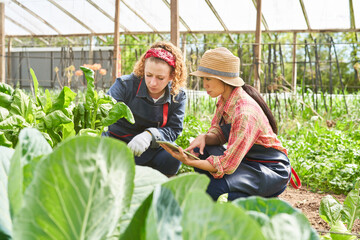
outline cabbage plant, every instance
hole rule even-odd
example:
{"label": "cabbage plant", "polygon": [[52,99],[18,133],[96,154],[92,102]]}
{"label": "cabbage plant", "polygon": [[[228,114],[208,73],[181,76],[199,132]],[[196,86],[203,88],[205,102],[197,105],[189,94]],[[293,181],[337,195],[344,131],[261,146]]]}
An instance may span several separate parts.
{"label": "cabbage plant", "polygon": [[192,239],[196,240],[219,239],[275,239],[279,240],[286,239],[319,239],[303,214],[280,199],[267,199],[256,197],[241,199],[231,202],[215,202],[205,193],[209,180],[205,175],[194,173],[182,174],[170,179],[150,167],[135,166],[133,155],[125,143],[112,138],[93,136],[73,136],[60,143],[53,149],[37,129],[27,128],[21,131],[18,142],[15,149],[0,146],[0,239],[53,239],[66,240],[75,239],[94,240],[104,239],[108,240],[123,239]]}

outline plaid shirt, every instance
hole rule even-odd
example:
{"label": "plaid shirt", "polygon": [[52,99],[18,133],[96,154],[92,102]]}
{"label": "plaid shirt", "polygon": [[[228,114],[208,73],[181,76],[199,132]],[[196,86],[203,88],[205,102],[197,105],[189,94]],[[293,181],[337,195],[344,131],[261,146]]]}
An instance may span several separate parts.
{"label": "plaid shirt", "polygon": [[253,145],[254,144],[258,144],[268,148],[275,148],[287,154],[286,150],[282,145],[273,131],[266,116],[261,108],[254,99],[247,94],[241,87],[238,87],[233,90],[229,98],[226,103],[222,97],[220,97],[217,103],[217,107],[215,115],[211,123],[211,126],[208,132],[216,135],[222,144],[226,143],[226,140],[219,125],[222,118],[223,118],[226,124],[231,124],[231,129],[228,141],[227,149],[222,156],[211,156],[206,159],[208,161],[217,169],[217,172],[211,174],[216,178],[222,178],[224,174],[232,174],[238,167],[244,157]]}

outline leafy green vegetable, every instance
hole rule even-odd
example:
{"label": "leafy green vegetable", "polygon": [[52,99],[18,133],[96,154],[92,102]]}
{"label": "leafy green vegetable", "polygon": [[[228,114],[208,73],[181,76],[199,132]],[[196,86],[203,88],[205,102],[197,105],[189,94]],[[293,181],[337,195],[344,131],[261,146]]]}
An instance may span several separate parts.
{"label": "leafy green vegetable", "polygon": [[10,203],[11,209],[10,207],[12,218],[19,212],[23,202],[23,193],[25,190],[25,182],[31,182],[32,177],[32,173],[27,171],[35,169],[33,167],[27,168],[24,167],[30,164],[33,164],[32,159],[50,153],[52,150],[50,146],[45,140],[42,135],[38,130],[29,128],[22,130],[19,136],[19,141],[17,145],[14,153],[10,161],[10,167],[8,177],[8,191]]}
{"label": "leafy green vegetable", "polygon": [[[60,143],[53,151],[41,133],[35,129],[25,129],[21,131],[18,145],[13,154],[11,149],[0,147],[0,157],[4,152],[6,160],[0,166],[0,178],[2,183],[8,180],[8,199],[6,189],[0,183],[0,211],[4,212],[0,217],[0,236],[7,239],[106,239],[110,240],[121,239],[254,239],[283,239],[285,233],[295,239],[318,239],[305,217],[297,210],[278,199],[249,198],[230,203],[214,202],[205,192],[209,180],[205,175],[196,173],[185,174],[169,179],[152,168],[139,166],[135,169],[133,156],[125,143],[111,138],[76,136]],[[8,166],[11,157],[10,171]],[[5,208],[10,204],[10,209]]]}
{"label": "leafy green vegetable", "polygon": [[8,195],[7,189],[8,179],[8,175],[10,163],[10,160],[15,150],[1,146],[0,147],[0,239],[11,239],[12,231],[12,223],[10,213]]}
{"label": "leafy green vegetable", "polygon": [[341,212],[343,207],[333,196],[329,195],[328,195],[323,198],[322,199],[320,203],[319,213],[321,218],[330,225],[332,225],[334,224],[341,219]]}
{"label": "leafy green vegetable", "polygon": [[11,147],[12,147],[12,142],[8,140],[3,132],[0,132],[0,146]]}
{"label": "leafy green vegetable", "polygon": [[161,186],[157,186],[153,192],[152,205],[152,213],[153,219],[147,221],[148,225],[147,230],[146,239],[167,239],[182,240],[182,229],[181,225],[182,213],[179,204],[176,200],[171,190]]}
{"label": "leafy green vegetable", "polygon": [[91,239],[101,239],[114,229],[121,214],[128,209],[134,185],[133,181],[135,168],[132,154],[125,144],[110,138],[90,137],[84,136],[71,139],[62,143],[51,153],[45,157],[38,163],[33,180],[25,192],[24,204],[14,219],[14,239],[20,239]]}
{"label": "leafy green vegetable", "polygon": [[[346,235],[345,236],[346,233],[348,234],[350,233],[347,229],[343,222],[340,220],[336,222],[332,225],[332,226],[330,230],[331,233],[330,234],[332,240],[356,240],[357,238],[356,236]],[[334,232],[343,233],[345,233],[345,234],[338,234]]]}
{"label": "leafy green vegetable", "polygon": [[135,123],[135,120],[128,106],[122,102],[118,102],[113,106],[109,112],[107,117],[102,120],[101,122],[103,126],[109,126],[114,123],[121,118],[125,118],[128,121],[133,124]]}
{"label": "leafy green vegetable", "polygon": [[13,95],[14,89],[9,85],[5,83],[0,83],[0,92],[3,93],[10,95]]}
{"label": "leafy green vegetable", "polygon": [[254,196],[247,198],[241,198],[234,201],[233,204],[241,207],[259,224],[266,239],[272,239],[276,240],[287,239],[319,239],[315,231],[311,226],[305,215],[298,210],[289,205],[288,203],[276,198],[263,198]]}
{"label": "leafy green vegetable", "polygon": [[10,106],[13,99],[12,96],[4,93],[0,92],[0,107],[9,108],[9,106]]}
{"label": "leafy green vegetable", "polygon": [[256,239],[265,239],[259,225],[242,209],[231,203],[223,203],[213,202],[204,192],[194,191],[188,194],[184,202],[182,225],[183,229],[183,238],[186,239],[202,240],[211,239]]}
{"label": "leafy green vegetable", "polygon": [[102,133],[106,127],[114,123],[121,118],[126,118],[129,122],[134,123],[134,118],[129,108],[122,102],[117,103],[115,99],[101,91],[97,93],[94,85],[93,70],[82,67],[87,81],[87,89],[84,101],[75,105],[75,102],[77,94],[67,87],[62,88],[59,94],[52,97],[49,90],[45,90],[45,94],[41,92],[38,86],[38,80],[32,68],[30,71],[34,86],[34,97],[29,96],[23,91],[19,89],[13,89],[9,86],[5,84],[0,84],[0,145],[5,146],[15,146],[18,140],[18,135],[21,129],[28,127],[36,128],[41,131],[43,135],[51,146],[55,146],[64,140],[77,134],[94,136]]}
{"label": "leafy green vegetable", "polygon": [[347,228],[348,230],[352,230],[353,226],[355,220],[360,218],[360,180],[358,181],[357,181],[353,190],[349,192],[344,202],[343,208],[342,211],[342,216],[344,220],[347,224]]}
{"label": "leafy green vegetable", "polygon": [[38,100],[38,88],[39,84],[36,76],[32,68],[30,68],[30,73],[32,77],[34,86],[34,93],[36,100],[37,103],[39,103]]}
{"label": "leafy green vegetable", "polygon": [[[349,192],[345,200],[343,205],[336,200],[332,195],[328,195],[321,200],[319,212],[321,218],[325,220],[330,226],[332,232],[347,233],[351,233],[353,226],[355,220],[360,218],[360,180],[357,181],[353,190]],[[356,239],[356,236],[336,234],[337,233],[331,233],[330,235],[333,240],[341,239],[348,240]],[[347,227],[343,224],[346,223]]]}
{"label": "leafy green vegetable", "polygon": [[115,99],[108,95],[105,95],[101,90],[99,93],[95,90],[94,81],[94,73],[91,69],[84,67],[80,67],[84,74],[87,81],[87,89],[85,95],[85,101],[74,108],[73,112],[74,116],[74,125],[76,133],[81,132],[81,135],[89,135],[96,134],[100,135],[104,130],[104,128],[114,123],[121,118],[126,118],[132,125],[135,121],[131,111],[124,103],[120,102],[117,103]]}
{"label": "leafy green vegetable", "polygon": [[119,223],[118,229],[116,234],[120,235],[120,234],[124,232],[134,215],[136,211],[142,203],[153,191],[156,185],[161,184],[167,181],[169,179],[164,175],[160,173],[160,172],[149,167],[140,166],[136,166],[135,175],[135,179],[134,183],[135,185],[129,211],[125,214],[121,216]]}

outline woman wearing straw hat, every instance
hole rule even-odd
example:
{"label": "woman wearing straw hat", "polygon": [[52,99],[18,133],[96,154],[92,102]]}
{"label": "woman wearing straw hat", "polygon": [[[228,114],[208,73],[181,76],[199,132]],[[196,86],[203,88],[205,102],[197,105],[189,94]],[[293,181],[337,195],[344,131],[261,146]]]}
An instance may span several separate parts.
{"label": "woman wearing straw hat", "polygon": [[185,111],[186,95],[181,87],[185,86],[187,76],[186,69],[181,50],[169,42],[158,42],[153,44],[147,52],[142,55],[134,67],[133,74],[122,76],[116,80],[107,93],[118,101],[122,101],[130,107],[135,119],[135,124],[131,124],[122,118],[110,126],[108,130],[102,135],[113,137],[128,143],[128,147],[132,150],[135,156],[135,161],[137,165],[148,166],[158,170],[166,175],[171,176],[177,173],[181,163],[158,145],[156,141],[159,140],[174,142],[182,130]]}
{"label": "woman wearing straw hat", "polygon": [[[212,98],[219,97],[215,114],[211,123],[211,127],[206,134],[202,134],[194,139],[186,150],[198,156],[200,160],[193,159],[184,154],[181,148],[176,152],[165,146],[161,146],[184,164],[194,167],[196,171],[206,174],[211,178],[207,191],[215,201],[221,194],[228,193],[228,200],[254,195],[269,197],[277,196],[284,191],[290,178],[291,169],[286,150],[277,137],[277,126],[273,114],[257,90],[246,84],[239,76],[240,59],[232,54],[228,49],[221,47],[206,51],[200,61],[198,70],[189,74],[203,78],[203,87]],[[222,147],[227,142],[227,148]]]}

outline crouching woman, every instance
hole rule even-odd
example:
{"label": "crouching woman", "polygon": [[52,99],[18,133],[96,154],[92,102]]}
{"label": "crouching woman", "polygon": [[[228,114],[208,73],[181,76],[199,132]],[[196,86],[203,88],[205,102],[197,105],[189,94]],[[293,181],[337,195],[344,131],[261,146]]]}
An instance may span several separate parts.
{"label": "crouching woman", "polygon": [[[277,196],[284,191],[291,177],[291,168],[286,149],[282,145],[277,136],[277,126],[273,114],[258,91],[245,83],[239,76],[240,59],[232,54],[228,49],[222,47],[206,51],[200,61],[198,70],[190,74],[202,78],[204,88],[212,98],[219,97],[216,107],[216,111],[211,123],[211,127],[206,134],[202,134],[194,139],[186,150],[198,156],[201,160],[196,160],[184,154],[181,148],[176,152],[165,146],[161,146],[186,165],[193,166],[196,171],[207,175],[211,180],[206,192],[215,200],[224,193],[228,193],[228,199],[233,200],[237,198],[255,195],[265,197],[272,197]],[[223,147],[226,142],[228,147]]]}
{"label": "crouching woman", "polygon": [[185,86],[187,74],[186,69],[181,50],[169,42],[158,42],[153,44],[147,52],[143,54],[139,60],[135,65],[133,73],[129,75],[122,76],[116,80],[107,93],[119,101],[124,102],[131,110],[135,119],[135,124],[131,124],[123,118],[114,123],[103,135],[116,138],[127,143],[134,154],[136,165],[148,166],[158,170],[165,175],[170,176],[176,174],[180,166],[181,162],[174,158],[156,143],[157,140],[174,142],[183,129],[183,122],[185,111],[186,95],[182,87]]}

